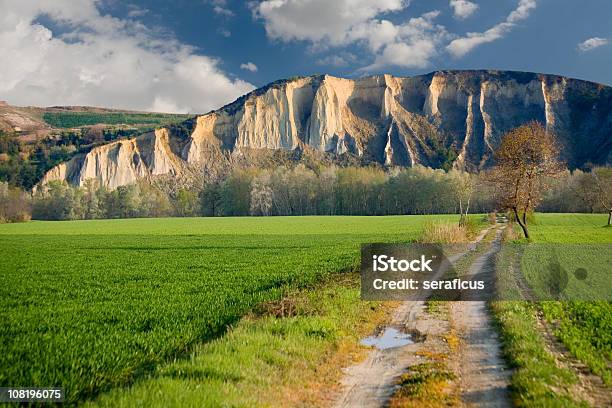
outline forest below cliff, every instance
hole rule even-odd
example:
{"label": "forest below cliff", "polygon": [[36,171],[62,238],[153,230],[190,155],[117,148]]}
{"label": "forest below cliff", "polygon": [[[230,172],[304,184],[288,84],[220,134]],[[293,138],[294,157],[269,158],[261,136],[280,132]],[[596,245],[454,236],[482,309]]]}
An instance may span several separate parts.
{"label": "forest below cliff", "polygon": [[[66,220],[112,218],[187,216],[252,216],[440,214],[459,213],[459,207],[472,213],[484,213],[497,210],[495,202],[495,192],[481,175],[454,170],[446,171],[419,166],[391,171],[373,167],[355,167],[343,168],[332,166],[313,168],[297,165],[268,169],[252,167],[234,169],[224,181],[204,184],[198,187],[180,187],[171,179],[144,180],[112,190],[97,186],[94,180],[90,180],[82,187],[71,186],[64,182],[51,182],[46,188],[30,193],[0,182],[0,222],[23,221],[31,218],[45,220]],[[564,172],[552,181],[537,210],[545,212],[606,212],[595,189],[593,173],[576,170]]]}
{"label": "forest below cliff", "polygon": [[0,131],[0,182],[7,182],[9,185],[27,190],[31,189],[41,180],[45,173],[55,166],[69,160],[76,155],[88,152],[93,148],[115,140],[131,137],[146,131],[151,131],[154,127],[136,128],[94,126],[89,128],[77,129],[67,129],[59,130],[50,135],[31,141],[24,141],[17,132],[6,132]]}

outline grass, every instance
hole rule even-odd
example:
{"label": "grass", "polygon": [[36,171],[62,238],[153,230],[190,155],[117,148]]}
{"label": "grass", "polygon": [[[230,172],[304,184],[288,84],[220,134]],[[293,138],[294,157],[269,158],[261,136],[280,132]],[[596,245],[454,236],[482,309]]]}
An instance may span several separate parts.
{"label": "grass", "polygon": [[[548,352],[545,341],[537,321],[537,315],[541,312],[549,324],[553,325],[555,334],[565,345],[573,356],[585,363],[609,385],[610,381],[610,362],[612,346],[612,306],[607,302],[552,301],[542,302],[511,301],[499,301],[491,305],[502,334],[504,351],[508,360],[515,369],[512,379],[513,394],[516,404],[531,406],[582,406],[586,405],[572,390],[578,380],[574,372],[557,364],[554,357]],[[567,214],[537,214],[537,224],[531,226],[532,242],[527,248],[521,264],[528,282],[536,294],[541,288],[534,265],[546,255],[550,256],[552,245],[537,246],[541,243],[552,244],[571,244],[559,248],[560,263],[570,268],[574,259],[578,259],[581,265],[596,265],[600,263],[601,253],[583,248],[585,244],[612,244],[612,231],[602,227],[605,223],[605,215]],[[518,245],[505,245],[498,257],[498,291],[504,292],[503,298],[520,298],[521,290],[513,278],[512,264]],[[591,268],[590,279],[603,279],[604,287],[609,284],[607,274],[609,269]],[[579,282],[573,282],[571,273],[567,291],[574,295],[585,289],[580,287]],[[601,285],[591,283],[591,291],[601,290]]]}
{"label": "grass", "polygon": [[607,220],[607,214],[536,214],[537,225],[530,227],[533,242],[542,243],[596,244],[603,243],[612,243],[612,229],[605,227]]}
{"label": "grass", "polygon": [[[585,300],[594,301],[611,299],[612,285],[609,274],[612,267],[612,243],[606,244],[572,244],[568,243],[558,244],[550,243],[532,243],[525,246],[521,261],[521,271],[537,298],[544,300]],[[582,270],[584,275],[579,274]]]}
{"label": "grass", "polygon": [[[557,245],[556,255],[560,264],[569,271],[566,295],[568,299],[609,299],[611,281],[609,276],[612,252],[612,229],[604,227],[608,216],[601,214],[593,215],[589,214],[555,215],[547,214],[538,216],[538,226],[534,227],[534,239],[538,242],[567,244],[562,246]],[[591,302],[579,301],[557,302],[541,302],[541,308],[548,322],[553,325],[555,334],[575,357],[584,363],[596,374],[600,375],[607,385],[612,385],[612,371],[611,367],[612,357],[612,305],[607,301],[600,300]],[[553,245],[545,245],[537,248],[535,255],[528,253],[522,262],[530,279],[529,271],[537,269],[533,265],[543,258],[538,252],[547,249],[552,252]],[[572,272],[583,266],[588,272],[588,278],[584,280],[577,279]],[[537,290],[538,286],[532,274],[530,284]]]}
{"label": "grass", "polygon": [[542,302],[541,307],[545,317],[555,328],[555,334],[575,357],[587,365],[592,372],[600,376],[606,385],[612,386],[612,371],[610,362],[612,362],[612,308],[609,302],[600,301],[596,302],[574,301],[572,302]]}
{"label": "grass", "polygon": [[538,331],[536,319],[536,307],[533,303],[522,301],[501,301],[492,303],[492,310],[501,329],[504,353],[514,370],[511,381],[512,392],[515,405],[525,406],[569,407],[585,405],[575,400],[571,392],[572,385],[576,383],[577,378],[571,371],[557,366],[554,357],[547,351],[542,334]]}
{"label": "grass", "polygon": [[421,231],[425,222],[429,220],[452,221],[457,219],[457,215],[434,215],[430,216],[307,216],[261,217],[164,218],[100,220],[59,221],[35,221],[18,224],[8,224],[0,226],[0,235],[113,235],[148,236],[231,235],[236,236],[267,235],[348,235],[358,240],[360,235],[367,237],[373,235],[385,236],[390,235],[403,236],[408,239],[416,238]]}
{"label": "grass", "polygon": [[405,242],[418,238],[424,222],[431,219],[449,220],[454,216],[427,217],[405,216],[401,217],[333,217],[145,219],[57,222],[36,222],[0,225],[0,245],[3,261],[0,268],[3,284],[0,290],[0,340],[3,346],[0,355],[0,385],[34,384],[59,386],[65,389],[68,401],[83,401],[115,387],[121,387],[155,374],[160,367],[191,352],[196,345],[219,337],[259,304],[279,299],[290,290],[310,285],[331,274],[354,268],[358,264],[359,247],[362,242]]}
{"label": "grass", "polygon": [[115,124],[138,125],[163,125],[173,123],[187,119],[190,115],[155,113],[135,113],[113,112],[98,113],[96,112],[45,112],[42,117],[45,122],[55,127],[62,128],[71,128],[99,124],[115,125]]}
{"label": "grass", "polygon": [[268,311],[277,309],[279,302],[269,302],[267,307],[241,320],[223,337],[197,346],[188,357],[159,367],[147,378],[141,379],[128,389],[116,389],[103,395],[90,405],[116,407],[132,407],[137,400],[139,406],[267,406],[290,405],[315,406],[324,405],[337,385],[342,373],[340,367],[348,365],[366,350],[358,345],[358,341],[386,318],[389,305],[382,302],[360,302],[357,273],[333,277],[319,286],[295,292],[283,299],[283,303],[293,303],[291,315],[282,317]]}

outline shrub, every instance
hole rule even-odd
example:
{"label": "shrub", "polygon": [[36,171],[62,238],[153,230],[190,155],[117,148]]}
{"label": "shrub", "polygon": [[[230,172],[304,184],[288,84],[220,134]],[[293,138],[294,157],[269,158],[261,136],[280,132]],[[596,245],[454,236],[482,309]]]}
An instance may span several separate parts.
{"label": "shrub", "polygon": [[17,188],[11,187],[5,182],[0,182],[0,223],[21,222],[29,221],[31,217],[30,202],[29,198],[25,192]]}

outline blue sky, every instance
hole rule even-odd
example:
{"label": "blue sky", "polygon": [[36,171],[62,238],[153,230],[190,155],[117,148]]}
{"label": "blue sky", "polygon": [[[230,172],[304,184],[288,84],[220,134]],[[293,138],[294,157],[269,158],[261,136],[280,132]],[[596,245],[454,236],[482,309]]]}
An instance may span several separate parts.
{"label": "blue sky", "polygon": [[558,74],[612,85],[612,3],[608,0],[284,0],[251,1],[221,0],[177,1],[60,0],[41,2],[22,0],[0,0],[0,7],[7,12],[0,19],[0,98],[19,105],[79,104],[159,111],[204,112],[222,105],[250,90],[280,78],[321,73],[350,77],[384,73],[414,75],[441,69],[493,69],[529,71]]}

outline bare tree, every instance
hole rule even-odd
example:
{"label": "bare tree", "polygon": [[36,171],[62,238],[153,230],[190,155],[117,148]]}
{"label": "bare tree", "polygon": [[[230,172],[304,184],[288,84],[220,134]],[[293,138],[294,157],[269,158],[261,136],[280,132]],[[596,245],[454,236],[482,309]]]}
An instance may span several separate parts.
{"label": "bare tree", "polygon": [[610,226],[612,222],[612,169],[600,167],[601,168],[594,168],[591,173],[595,181],[595,187],[599,201],[602,206],[608,213],[608,218],[607,225]]}
{"label": "bare tree", "polygon": [[452,170],[451,175],[454,189],[455,197],[459,205],[460,218],[459,225],[462,226],[466,224],[470,206],[471,199],[475,189],[475,181],[473,176],[469,173],[456,170]]}
{"label": "bare tree", "polygon": [[270,215],[270,210],[273,204],[272,199],[272,190],[270,186],[270,174],[265,171],[253,178],[251,185],[251,200],[250,211],[251,215],[261,215],[266,216]]}
{"label": "bare tree", "polygon": [[489,174],[489,179],[496,186],[496,196],[499,207],[512,211],[526,238],[529,238],[528,222],[527,215],[535,210],[541,199],[550,179],[558,175],[562,171],[562,166],[558,159],[559,149],[552,134],[547,131],[539,122],[531,122],[507,133],[495,153],[495,165]]}
{"label": "bare tree", "polygon": [[[585,173],[580,171],[576,171],[575,182],[573,186],[574,193],[582,205],[583,209],[591,213],[595,212],[595,208],[598,204],[600,200],[597,179],[593,172],[589,173]],[[570,180],[565,180],[566,184],[570,182]]]}
{"label": "bare tree", "polygon": [[11,187],[5,182],[0,182],[0,223],[9,222],[19,222],[28,221],[31,217],[30,201],[28,195],[23,191],[18,188]]}

